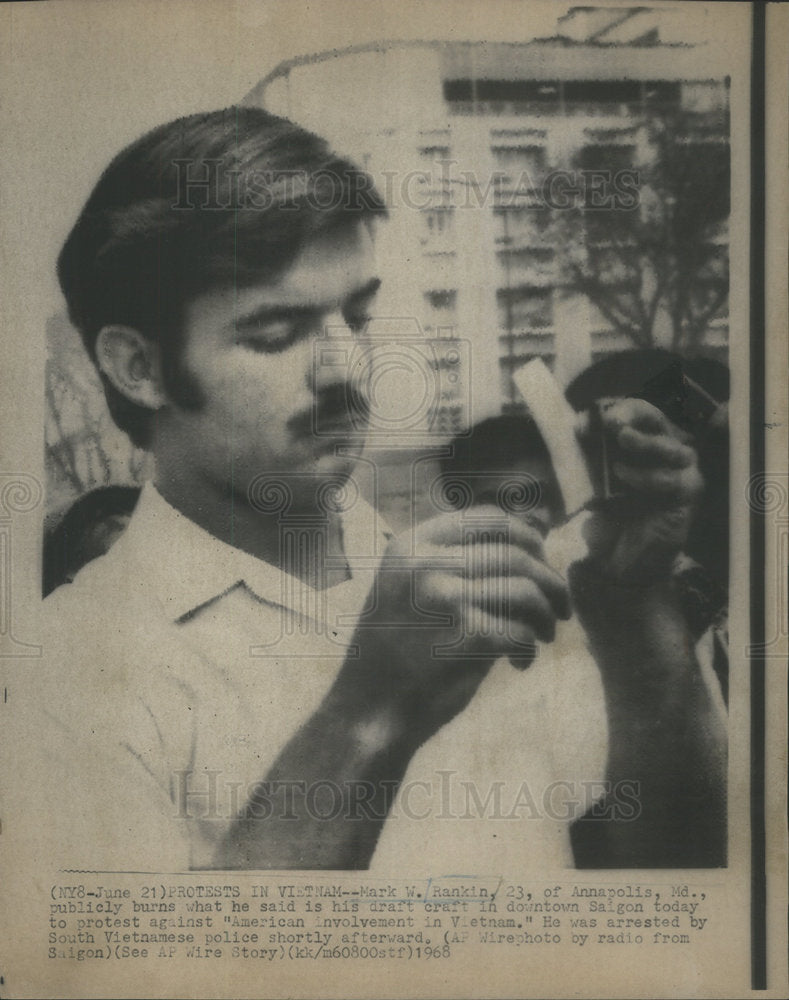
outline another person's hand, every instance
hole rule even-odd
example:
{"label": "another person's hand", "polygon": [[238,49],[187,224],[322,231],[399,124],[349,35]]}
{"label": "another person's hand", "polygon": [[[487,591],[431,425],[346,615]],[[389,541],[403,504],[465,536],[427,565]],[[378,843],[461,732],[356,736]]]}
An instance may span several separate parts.
{"label": "another person's hand", "polygon": [[[688,437],[655,407],[643,400],[630,398],[600,403],[600,414],[616,495],[600,502],[585,526],[585,535],[591,559],[603,575],[618,582],[648,585],[651,580],[667,574],[688,536],[694,505],[703,490],[703,481],[698,469],[696,453]],[[579,429],[582,442],[589,440],[589,428],[587,423]]]}

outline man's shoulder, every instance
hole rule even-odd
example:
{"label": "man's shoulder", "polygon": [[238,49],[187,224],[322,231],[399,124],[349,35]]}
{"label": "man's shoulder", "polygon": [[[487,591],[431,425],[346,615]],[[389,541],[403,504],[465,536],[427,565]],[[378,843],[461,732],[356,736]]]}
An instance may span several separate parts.
{"label": "man's shoulder", "polygon": [[120,538],[108,552],[94,559],[81,568],[72,582],[62,584],[44,599],[43,605],[45,620],[55,620],[59,617],[81,612],[87,619],[122,616],[129,601],[150,600],[150,594],[145,585],[144,575]]}
{"label": "man's shoulder", "polygon": [[182,677],[189,674],[183,667],[189,655],[144,573],[125,557],[120,539],[109,552],[84,566],[72,582],[61,586],[46,598],[42,607],[42,660],[36,682],[47,696],[48,711],[69,731],[81,731],[88,717],[92,730],[106,729],[107,733],[143,731],[147,719],[142,704],[173,704]]}
{"label": "man's shoulder", "polygon": [[159,561],[168,557],[167,546],[173,544],[173,538],[166,525],[157,532],[158,525],[156,519],[151,517],[151,486],[145,484],[127,526],[106,552],[83,565],[72,581],[61,585],[46,598],[43,605],[46,620],[67,620],[76,614],[87,624],[94,620],[100,625],[104,622],[125,621],[134,610],[145,606],[150,614],[155,605],[156,589],[152,584]]}
{"label": "man's shoulder", "polygon": [[76,668],[82,659],[100,657],[108,667],[112,662],[119,666],[144,647],[154,650],[166,634],[167,618],[143,568],[138,565],[120,538],[110,551],[86,564],[77,574],[72,582],[61,585],[42,602],[42,622],[46,650],[61,663],[59,669]]}

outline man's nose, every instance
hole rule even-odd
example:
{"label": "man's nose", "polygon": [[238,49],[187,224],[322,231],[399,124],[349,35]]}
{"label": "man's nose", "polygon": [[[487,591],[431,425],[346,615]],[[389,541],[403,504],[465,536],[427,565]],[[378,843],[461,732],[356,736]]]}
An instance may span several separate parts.
{"label": "man's nose", "polygon": [[350,377],[350,370],[355,339],[354,334],[341,312],[337,311],[325,316],[317,337],[312,340],[312,353],[310,375],[311,388],[317,392],[335,385],[345,385]]}
{"label": "man's nose", "polygon": [[355,336],[353,331],[341,310],[336,310],[325,315],[323,321],[323,327],[322,332],[323,338],[330,342],[333,340],[348,340],[353,341]]}

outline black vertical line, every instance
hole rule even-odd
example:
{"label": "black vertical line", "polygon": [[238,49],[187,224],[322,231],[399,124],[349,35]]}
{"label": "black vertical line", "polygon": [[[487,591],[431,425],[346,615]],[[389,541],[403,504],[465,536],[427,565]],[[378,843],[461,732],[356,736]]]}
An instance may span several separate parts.
{"label": "black vertical line", "polygon": [[[765,3],[752,3],[751,125],[750,300],[750,386],[751,408],[750,439],[750,477],[765,472],[765,231]],[[751,768],[750,820],[751,830],[751,974],[752,990],[767,989],[766,911],[765,756],[765,657],[757,653],[750,662],[751,735],[750,746]],[[750,628],[752,649],[764,649],[765,633],[765,517],[750,505]]]}
{"label": "black vertical line", "polygon": [[[508,403],[515,404],[518,395],[513,378],[515,368],[514,357],[514,333],[511,272],[511,263],[510,252],[513,248],[508,239],[505,240],[503,257],[505,264],[505,303],[507,339],[508,373],[508,392],[509,396]],[[505,220],[505,235],[509,234],[509,223]],[[503,217],[507,220],[506,211]]]}

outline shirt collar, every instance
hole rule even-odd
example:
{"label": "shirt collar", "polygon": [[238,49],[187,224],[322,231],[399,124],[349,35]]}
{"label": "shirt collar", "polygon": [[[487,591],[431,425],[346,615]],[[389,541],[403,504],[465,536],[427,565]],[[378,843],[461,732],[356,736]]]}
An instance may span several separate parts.
{"label": "shirt collar", "polygon": [[[152,588],[173,620],[181,620],[242,584],[261,601],[299,612],[304,605],[303,596],[314,591],[309,586],[274,566],[218,539],[169,504],[149,481],[144,486],[127,529],[117,544],[118,556],[135,559],[147,585]],[[391,533],[383,520],[370,504],[359,497],[343,517],[343,538],[352,577],[358,579],[366,575],[360,570],[375,570]],[[338,593],[347,588],[345,584],[340,584],[329,592]]]}

